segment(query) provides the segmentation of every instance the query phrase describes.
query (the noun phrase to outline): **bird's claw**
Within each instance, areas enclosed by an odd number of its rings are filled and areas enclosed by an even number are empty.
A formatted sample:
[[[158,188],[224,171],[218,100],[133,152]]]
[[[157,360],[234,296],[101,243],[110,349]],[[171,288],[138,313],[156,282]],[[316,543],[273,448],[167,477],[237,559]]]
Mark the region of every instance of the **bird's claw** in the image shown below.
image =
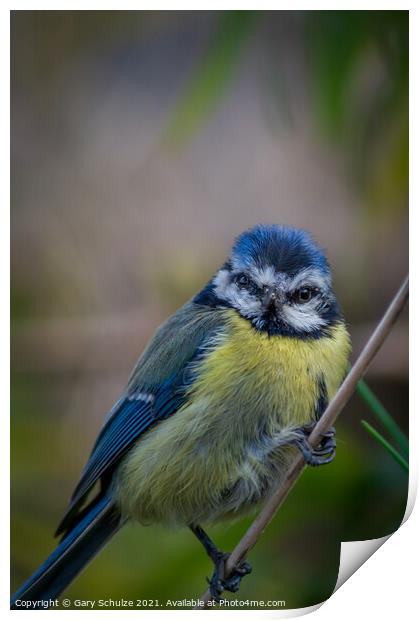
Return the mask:
[[[313,466],[323,465],[329,463],[334,459],[336,452],[335,428],[333,427],[323,433],[320,443],[315,447],[311,446],[308,441],[308,438],[314,427],[314,423],[300,428],[299,436],[295,439],[295,443],[301,451],[307,464]]]
[[[219,552],[218,556],[214,562],[214,571],[211,579],[207,579],[210,589],[211,596],[216,602],[220,602],[220,596],[223,591],[236,592],[239,590],[241,579],[252,571],[251,565],[245,561],[236,566],[232,572],[228,577],[221,577],[225,562],[229,556],[229,553]]]

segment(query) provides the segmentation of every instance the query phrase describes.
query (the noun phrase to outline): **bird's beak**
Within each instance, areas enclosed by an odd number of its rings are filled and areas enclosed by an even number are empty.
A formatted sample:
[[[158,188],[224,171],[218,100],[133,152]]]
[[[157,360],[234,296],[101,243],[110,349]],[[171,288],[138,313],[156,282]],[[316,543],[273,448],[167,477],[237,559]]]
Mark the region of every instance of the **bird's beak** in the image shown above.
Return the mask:
[[[262,299],[262,304],[264,311],[268,313],[277,315],[282,307],[283,303],[283,296],[278,289],[274,288],[267,289],[263,298]]]

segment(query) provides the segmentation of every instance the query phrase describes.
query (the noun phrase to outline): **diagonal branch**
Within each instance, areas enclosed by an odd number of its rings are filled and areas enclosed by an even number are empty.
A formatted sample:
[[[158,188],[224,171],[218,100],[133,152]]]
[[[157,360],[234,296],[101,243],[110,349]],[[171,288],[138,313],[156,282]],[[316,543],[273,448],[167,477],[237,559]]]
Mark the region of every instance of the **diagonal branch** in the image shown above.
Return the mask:
[[[407,300],[409,287],[408,276],[400,288],[345,379],[324,413],[314,428],[308,440],[313,447],[318,444],[322,434],[332,426],[340,413],[351,397],[359,380],[364,374],[389,334]],[[299,477],[305,465],[304,458],[300,454],[291,465],[285,478],[277,489],[267,501],[258,515],[229,556],[225,566],[225,576],[229,576],[234,568],[243,561],[249,552],[256,544],[264,530],[286,498],[289,492]],[[206,604],[212,599],[208,589],[199,600],[198,609],[204,609]]]

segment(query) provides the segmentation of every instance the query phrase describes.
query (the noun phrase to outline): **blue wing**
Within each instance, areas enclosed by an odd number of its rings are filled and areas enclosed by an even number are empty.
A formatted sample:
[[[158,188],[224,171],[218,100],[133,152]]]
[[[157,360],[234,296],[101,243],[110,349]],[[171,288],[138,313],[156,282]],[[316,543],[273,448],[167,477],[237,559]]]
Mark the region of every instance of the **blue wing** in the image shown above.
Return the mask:
[[[178,410],[186,400],[186,390],[189,374],[186,368],[183,372],[169,379],[156,389],[141,389],[121,399],[113,409],[109,418],[102,429],[95,443],[88,461],[82,473],[78,484],[75,489],[65,515],[57,530],[58,535],[72,526],[74,517],[78,515],[79,510],[87,495],[98,481],[106,474],[113,470],[113,467],[145,431],[149,429]]]
[[[108,485],[116,465],[143,433],[177,411],[187,399],[187,389],[193,379],[194,370],[196,361],[208,352],[208,341],[214,327],[214,319],[201,325],[196,316],[196,311],[183,312],[186,317],[180,322],[176,315],[158,331],[150,346],[139,361],[128,386],[126,395],[118,401],[111,411],[95,443],[88,461],[82,473],[67,510],[57,530],[56,535],[68,531],[78,522],[87,508],[81,510],[96,482],[101,481],[104,489]],[[149,379],[162,371],[161,365],[165,367],[166,378],[153,385]],[[159,364],[154,363],[158,357]]]

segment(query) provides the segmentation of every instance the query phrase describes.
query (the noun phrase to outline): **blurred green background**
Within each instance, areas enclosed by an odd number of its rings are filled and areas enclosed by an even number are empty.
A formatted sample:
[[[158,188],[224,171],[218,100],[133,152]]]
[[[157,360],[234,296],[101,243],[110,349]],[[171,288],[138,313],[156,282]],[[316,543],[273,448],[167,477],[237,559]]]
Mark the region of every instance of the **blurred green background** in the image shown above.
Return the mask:
[[[408,12],[333,12],[114,12],[18,11],[11,17],[12,99],[12,464],[12,589],[16,588],[54,548],[53,534],[105,415],[123,388],[134,361],[159,323],[194,293],[223,262],[234,236],[257,222],[284,223],[309,229],[327,251],[334,270],[336,288],[348,321],[356,356],[407,270],[408,130]],[[404,515],[408,481],[405,473],[359,424],[362,418],[375,422],[363,402],[355,395],[338,422],[338,452],[334,463],[324,468],[307,470],[251,555],[254,573],[242,582],[240,599],[286,600],[286,607],[305,607],[324,600],[334,590],[339,564],[340,541],[380,537],[397,529]],[[120,533],[68,591],[69,598],[109,598],[158,599],[194,597],[201,593],[212,567],[190,532],[129,526]],[[405,431],[407,426],[407,314],[406,310],[368,373],[368,382]],[[210,529],[222,549],[231,549],[249,524],[249,519]]]

